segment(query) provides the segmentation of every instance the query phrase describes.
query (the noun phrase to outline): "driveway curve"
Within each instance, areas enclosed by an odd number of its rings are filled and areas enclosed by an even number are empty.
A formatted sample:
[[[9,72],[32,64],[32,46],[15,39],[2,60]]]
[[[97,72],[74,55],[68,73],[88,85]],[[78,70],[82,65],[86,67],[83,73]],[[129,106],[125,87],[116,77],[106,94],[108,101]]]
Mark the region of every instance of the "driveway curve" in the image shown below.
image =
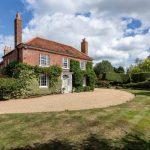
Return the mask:
[[[112,89],[95,89],[95,91],[93,92],[73,93],[67,94],[53,95],[40,97],[36,98],[22,99],[17,100],[1,101],[0,104],[0,114],[19,113],[24,113],[43,112],[63,111],[65,110],[80,110],[87,109],[102,108],[121,104],[126,102],[134,98],[134,95],[125,91],[116,90]]]

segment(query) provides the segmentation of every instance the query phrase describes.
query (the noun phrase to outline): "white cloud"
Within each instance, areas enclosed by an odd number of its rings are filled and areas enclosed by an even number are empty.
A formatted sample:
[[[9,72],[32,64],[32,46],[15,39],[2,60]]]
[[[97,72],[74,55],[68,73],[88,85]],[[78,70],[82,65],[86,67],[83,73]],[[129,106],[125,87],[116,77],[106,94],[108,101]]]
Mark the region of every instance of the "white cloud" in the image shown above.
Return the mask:
[[[146,58],[150,54],[147,50],[150,46],[150,33],[143,35],[141,34],[142,30],[150,26],[149,18],[150,18],[149,12],[150,0],[131,0],[133,1],[125,0],[93,0],[95,1],[89,0],[62,0],[64,1],[56,0],[25,0],[27,5],[28,10],[32,12],[33,17],[26,27],[23,30],[23,38],[25,41],[30,39],[35,36],[39,36],[67,44],[71,45],[79,49],[82,38],[86,37],[89,43],[89,55],[95,59],[95,63],[102,60],[107,59],[111,61],[115,65],[120,65],[127,66],[134,61],[135,58]],[[141,28],[137,30],[135,28],[134,33],[138,34],[134,37],[124,37],[124,31],[130,33],[134,30],[126,30],[127,23],[131,22],[130,20],[126,21],[121,20],[122,17],[132,17],[141,20],[143,24]],[[78,15],[79,16],[74,15],[78,12],[80,13],[91,12],[91,16],[89,17]]]
[[[13,42],[14,38],[13,36],[4,36],[0,35],[0,62],[2,60],[1,57],[2,55],[3,57],[4,51],[3,50],[5,46],[10,46],[12,49],[14,46],[14,40]]]

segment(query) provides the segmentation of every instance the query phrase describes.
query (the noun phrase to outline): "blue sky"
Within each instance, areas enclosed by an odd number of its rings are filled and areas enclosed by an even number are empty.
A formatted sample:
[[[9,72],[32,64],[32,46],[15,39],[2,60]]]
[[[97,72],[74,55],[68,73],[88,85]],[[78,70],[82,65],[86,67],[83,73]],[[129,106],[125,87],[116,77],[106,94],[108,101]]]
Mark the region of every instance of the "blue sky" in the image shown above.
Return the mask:
[[[14,19],[17,11],[21,12],[22,16],[23,26],[23,41],[27,41],[36,36],[41,36],[41,37],[60,42],[73,46],[80,50],[80,45],[82,38],[86,38],[89,43],[89,55],[95,59],[94,63],[104,60],[109,60],[113,65],[117,66],[121,65],[127,68],[136,58],[145,59],[150,53],[150,15],[149,11],[150,5],[150,0],[125,0],[127,1],[109,0],[64,0],[55,0],[1,0],[0,5],[0,61],[3,54],[3,48],[5,45],[13,47],[14,39]]]
[[[21,12],[23,21],[24,23],[23,22],[23,27],[25,27],[31,18],[32,17],[30,12],[26,10],[25,3],[21,0],[4,0],[0,2],[0,33],[4,35],[12,35],[14,31],[14,23],[13,25],[14,18],[16,14],[17,11]]]

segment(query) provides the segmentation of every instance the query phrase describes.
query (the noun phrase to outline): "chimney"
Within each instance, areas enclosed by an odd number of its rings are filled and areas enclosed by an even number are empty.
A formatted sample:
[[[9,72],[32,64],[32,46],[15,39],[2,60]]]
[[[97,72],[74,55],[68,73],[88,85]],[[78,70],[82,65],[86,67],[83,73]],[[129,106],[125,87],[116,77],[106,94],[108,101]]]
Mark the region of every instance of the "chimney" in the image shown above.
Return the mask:
[[[88,55],[88,43],[85,38],[84,38],[81,43],[81,52],[87,55]]]
[[[22,23],[21,16],[19,12],[17,12],[16,17],[14,21],[14,25],[15,37],[15,48],[18,44],[22,43]]]
[[[7,54],[11,51],[11,47],[5,46],[4,51],[4,56]]]

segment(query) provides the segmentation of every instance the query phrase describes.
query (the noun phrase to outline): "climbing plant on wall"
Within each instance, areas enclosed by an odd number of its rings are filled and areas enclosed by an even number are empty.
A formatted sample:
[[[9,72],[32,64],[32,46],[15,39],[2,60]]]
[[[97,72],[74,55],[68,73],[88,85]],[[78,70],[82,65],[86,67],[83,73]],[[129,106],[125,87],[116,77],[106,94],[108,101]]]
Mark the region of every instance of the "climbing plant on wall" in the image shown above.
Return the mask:
[[[83,89],[83,80],[84,76],[86,77],[87,81],[87,86],[89,86],[89,88],[86,87],[85,89],[94,90],[96,77],[95,73],[93,69],[92,64],[91,62],[87,62],[86,66],[86,70],[84,71],[80,69],[80,65],[79,61],[75,60],[71,60],[70,63],[70,71],[73,72],[73,87],[77,89],[78,90],[82,91]]]
[[[83,85],[83,73],[81,69],[80,70],[80,65],[79,61],[74,60],[70,60],[70,71],[73,72],[73,78],[72,76],[73,80],[73,87],[76,88],[81,88]]]

